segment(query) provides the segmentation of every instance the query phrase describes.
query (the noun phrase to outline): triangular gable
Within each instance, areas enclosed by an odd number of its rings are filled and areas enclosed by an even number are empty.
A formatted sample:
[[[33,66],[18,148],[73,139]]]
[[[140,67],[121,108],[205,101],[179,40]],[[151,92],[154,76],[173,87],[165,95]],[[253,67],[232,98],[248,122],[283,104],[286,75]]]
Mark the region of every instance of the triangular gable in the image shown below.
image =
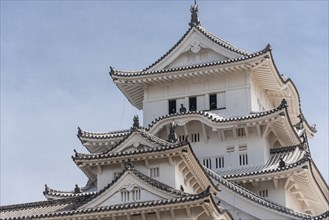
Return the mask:
[[[220,61],[238,58],[248,54],[243,52],[226,42],[215,36],[206,30],[202,27],[198,26],[193,26],[195,27],[190,28],[186,34],[181,38],[175,46],[171,49],[162,57],[152,65],[146,69],[149,71],[151,71],[170,68],[184,66],[207,63],[216,61]]]
[[[79,208],[81,209],[98,207],[116,205],[117,205],[119,200],[122,204],[136,202],[154,201],[159,200],[164,200],[176,198],[186,194],[174,189],[168,186],[150,178],[141,173],[133,168],[129,167],[124,170],[124,171],[120,176],[102,190],[95,196]]]
[[[163,140],[141,129],[136,129],[125,138],[117,145],[108,152],[106,153],[121,152],[125,152],[137,150],[144,150],[144,149],[157,147],[164,146],[170,144],[170,143]]]

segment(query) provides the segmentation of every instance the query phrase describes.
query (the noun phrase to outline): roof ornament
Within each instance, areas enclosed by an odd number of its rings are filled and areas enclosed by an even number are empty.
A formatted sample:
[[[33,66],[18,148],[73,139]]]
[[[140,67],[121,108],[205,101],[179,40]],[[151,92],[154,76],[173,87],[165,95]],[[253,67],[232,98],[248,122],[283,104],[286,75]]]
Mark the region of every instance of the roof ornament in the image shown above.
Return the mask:
[[[136,114],[133,118],[133,129],[136,129],[140,127],[139,120],[138,114],[137,116]]]
[[[194,1],[194,5],[190,7],[191,15],[191,20],[189,24],[192,28],[192,26],[196,26],[200,25],[200,22],[198,18],[198,5],[196,1],[196,0]]]
[[[81,193],[82,192],[81,188],[77,185],[79,184],[75,184],[74,194],[75,193]]]
[[[169,131],[168,138],[168,142],[173,143],[177,142],[178,141],[177,136],[175,132],[175,129],[177,125],[176,125],[174,121],[172,121],[169,125]]]
[[[130,158],[128,158],[127,162],[125,164],[125,169],[128,170],[134,170],[134,166]]]
[[[279,164],[279,168],[284,168],[286,165],[285,161],[282,159],[284,158],[280,158]]]

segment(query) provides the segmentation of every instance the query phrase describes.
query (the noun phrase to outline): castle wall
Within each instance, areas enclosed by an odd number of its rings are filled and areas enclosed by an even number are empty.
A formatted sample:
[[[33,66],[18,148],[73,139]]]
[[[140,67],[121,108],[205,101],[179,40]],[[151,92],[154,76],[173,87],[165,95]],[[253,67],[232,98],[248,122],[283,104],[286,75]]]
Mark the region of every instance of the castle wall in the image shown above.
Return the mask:
[[[197,105],[195,110],[202,111],[212,111],[216,113],[229,116],[248,115],[251,110],[251,99],[250,78],[248,72],[237,72],[205,79],[178,80],[169,84],[162,84],[150,85],[146,88],[144,93],[143,112],[144,126],[147,126],[154,119],[163,115],[169,114],[169,101],[174,99],[176,111],[177,113],[182,103],[188,111],[190,108],[190,98],[195,96]],[[211,95],[215,95],[216,108],[211,107]]]

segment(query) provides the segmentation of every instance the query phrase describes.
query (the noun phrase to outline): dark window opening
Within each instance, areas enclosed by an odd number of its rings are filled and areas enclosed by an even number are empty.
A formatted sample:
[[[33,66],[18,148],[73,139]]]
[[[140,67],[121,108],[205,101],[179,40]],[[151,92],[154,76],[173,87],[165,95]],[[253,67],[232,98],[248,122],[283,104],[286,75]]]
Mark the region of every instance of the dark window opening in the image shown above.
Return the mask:
[[[212,94],[210,95],[209,96],[209,100],[210,110],[217,109],[217,95],[216,94]]]
[[[196,97],[190,97],[189,100],[189,110],[192,111],[196,111],[197,109],[197,101]]]
[[[173,114],[176,113],[176,100],[169,100],[169,114]]]

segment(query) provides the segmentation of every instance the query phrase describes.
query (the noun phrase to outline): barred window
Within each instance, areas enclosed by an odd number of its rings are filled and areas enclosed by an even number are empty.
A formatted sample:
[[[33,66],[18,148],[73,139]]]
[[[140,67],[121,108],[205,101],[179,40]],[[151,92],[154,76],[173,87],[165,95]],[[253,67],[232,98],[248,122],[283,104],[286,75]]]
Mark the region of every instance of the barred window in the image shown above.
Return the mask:
[[[155,178],[155,177],[159,177],[160,173],[159,172],[159,167],[152,167],[154,168],[150,168],[150,177]]]
[[[211,158],[204,158],[203,161],[203,165],[208,168],[211,169],[212,165],[211,167]]]
[[[248,165],[248,154],[246,153],[242,154],[239,155],[239,160],[240,166],[247,165]]]
[[[223,156],[219,156],[215,158],[216,166],[217,170],[219,168],[224,168],[224,157]]]

